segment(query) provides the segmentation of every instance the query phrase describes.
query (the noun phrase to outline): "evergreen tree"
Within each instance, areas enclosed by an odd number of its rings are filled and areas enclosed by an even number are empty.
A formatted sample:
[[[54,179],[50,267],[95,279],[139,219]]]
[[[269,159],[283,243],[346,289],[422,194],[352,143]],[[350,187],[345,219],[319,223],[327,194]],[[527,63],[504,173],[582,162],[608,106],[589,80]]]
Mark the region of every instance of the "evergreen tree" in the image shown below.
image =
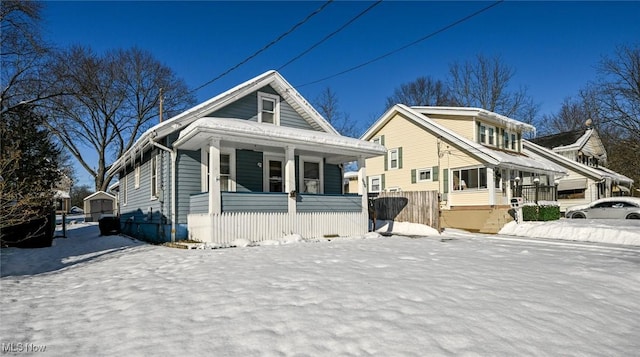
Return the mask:
[[[53,188],[61,177],[59,168],[60,150],[53,142],[49,132],[40,127],[44,118],[33,111],[29,105],[22,105],[9,112],[2,113],[0,120],[0,238],[2,238],[3,228],[26,222],[32,219],[40,217],[47,213],[51,206],[53,198]]]

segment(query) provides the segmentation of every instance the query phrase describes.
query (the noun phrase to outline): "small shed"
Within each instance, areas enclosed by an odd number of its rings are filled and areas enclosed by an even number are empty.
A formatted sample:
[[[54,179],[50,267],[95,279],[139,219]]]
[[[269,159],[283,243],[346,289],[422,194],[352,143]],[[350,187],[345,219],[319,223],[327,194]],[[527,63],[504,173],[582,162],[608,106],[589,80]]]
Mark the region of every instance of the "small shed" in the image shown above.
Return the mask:
[[[116,215],[117,211],[116,202],[116,198],[115,196],[103,191],[98,191],[84,198],[84,204],[85,222],[95,222],[100,219],[102,215]]]

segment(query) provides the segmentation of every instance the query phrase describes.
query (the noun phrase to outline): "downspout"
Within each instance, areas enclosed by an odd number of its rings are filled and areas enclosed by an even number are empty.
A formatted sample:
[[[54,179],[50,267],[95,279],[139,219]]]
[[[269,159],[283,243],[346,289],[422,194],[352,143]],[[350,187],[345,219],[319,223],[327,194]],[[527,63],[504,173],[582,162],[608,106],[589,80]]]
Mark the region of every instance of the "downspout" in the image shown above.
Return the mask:
[[[177,198],[176,189],[176,182],[175,175],[176,169],[177,151],[169,148],[150,139],[149,140],[150,144],[155,146],[165,151],[170,153],[171,157],[171,166],[170,170],[171,182],[171,242],[175,242],[176,234],[176,196]]]

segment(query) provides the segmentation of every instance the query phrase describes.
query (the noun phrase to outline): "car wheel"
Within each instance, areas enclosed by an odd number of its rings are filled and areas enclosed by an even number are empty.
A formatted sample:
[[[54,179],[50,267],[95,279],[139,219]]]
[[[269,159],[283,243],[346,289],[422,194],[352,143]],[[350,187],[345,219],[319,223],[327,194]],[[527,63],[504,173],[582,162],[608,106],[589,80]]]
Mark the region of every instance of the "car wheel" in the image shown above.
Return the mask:
[[[626,219],[640,219],[640,215],[638,214],[634,214],[636,213],[632,214],[631,214],[626,217]]]
[[[578,212],[573,214],[572,214],[571,218],[576,219],[584,219],[587,217],[583,214],[585,213]]]

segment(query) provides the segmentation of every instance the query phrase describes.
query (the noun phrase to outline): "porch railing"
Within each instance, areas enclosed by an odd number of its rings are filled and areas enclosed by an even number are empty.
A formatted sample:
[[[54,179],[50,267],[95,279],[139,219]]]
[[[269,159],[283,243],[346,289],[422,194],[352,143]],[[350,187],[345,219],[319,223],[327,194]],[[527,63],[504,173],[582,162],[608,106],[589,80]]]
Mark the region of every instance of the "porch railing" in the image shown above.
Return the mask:
[[[250,212],[283,213],[288,212],[288,205],[289,195],[285,193],[247,192],[222,192],[221,195],[222,212]],[[298,194],[296,198],[296,210],[299,212],[362,212],[362,203],[361,196],[353,194],[338,195],[308,194]],[[208,193],[204,192],[190,196],[190,209],[189,213],[208,213]]]
[[[540,201],[557,201],[557,186],[530,185],[519,185],[514,188],[514,197],[523,197],[525,202],[532,202],[536,203]]]

